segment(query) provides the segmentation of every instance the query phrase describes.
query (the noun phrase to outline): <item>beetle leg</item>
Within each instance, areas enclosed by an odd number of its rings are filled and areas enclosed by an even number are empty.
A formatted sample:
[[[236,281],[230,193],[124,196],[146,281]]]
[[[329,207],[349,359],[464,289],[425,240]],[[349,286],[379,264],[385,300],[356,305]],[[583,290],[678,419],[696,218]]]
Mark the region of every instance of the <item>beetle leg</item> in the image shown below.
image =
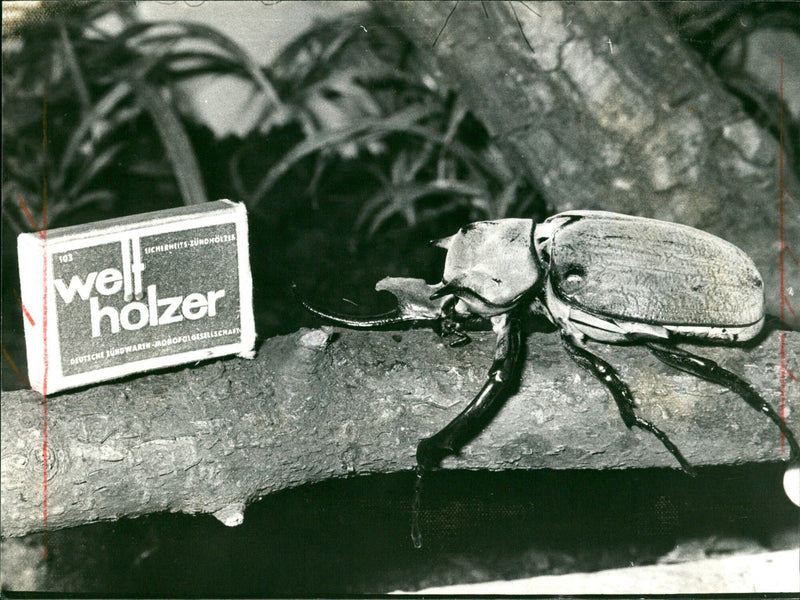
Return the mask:
[[[444,303],[442,310],[443,316],[437,325],[437,332],[440,337],[445,338],[454,335],[455,339],[448,343],[449,347],[459,347],[468,344],[471,340],[470,336],[463,332],[461,324],[456,320],[455,313],[455,306],[458,301],[458,297],[452,297]]]
[[[493,411],[498,405],[498,399],[502,398],[517,367],[521,356],[521,329],[518,317],[506,314],[492,318],[493,327],[497,335],[497,342],[493,364],[489,371],[487,382],[467,407],[439,432],[420,441],[417,448],[416,456],[419,469],[423,471],[433,468],[447,455],[456,453],[471,437],[483,428]]]
[[[691,476],[697,475],[692,466],[683,456],[677,447],[664,432],[650,422],[635,414],[633,397],[628,386],[624,383],[611,365],[582,346],[566,333],[562,333],[562,339],[568,352],[575,362],[589,371],[606,386],[615,400],[624,423],[629,428],[636,426],[655,435],[679,463],[682,469]]]
[[[753,408],[769,417],[779,428],[790,446],[790,462],[800,462],[800,447],[794,435],[777,412],[753,388],[749,383],[735,374],[721,367],[713,360],[698,356],[685,350],[656,343],[646,343],[656,357],[665,363],[673,367],[696,376],[707,381],[721,385],[732,391],[741,397]]]

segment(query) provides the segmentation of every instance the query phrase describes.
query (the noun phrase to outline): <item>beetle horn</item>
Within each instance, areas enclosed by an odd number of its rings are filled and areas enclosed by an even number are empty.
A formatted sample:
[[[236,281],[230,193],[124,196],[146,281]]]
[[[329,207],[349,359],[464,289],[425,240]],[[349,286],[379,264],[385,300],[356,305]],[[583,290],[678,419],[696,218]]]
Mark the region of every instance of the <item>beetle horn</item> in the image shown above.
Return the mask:
[[[456,291],[460,289],[460,286],[455,282],[449,282],[438,289],[431,294],[430,299],[434,300],[442,297],[448,295],[452,295]]]
[[[292,284],[293,293],[302,306],[310,312],[324,319],[346,326],[365,329],[415,321],[434,320],[441,318],[443,305],[446,300],[433,301],[428,297],[440,286],[431,286],[420,279],[387,277],[376,284],[376,291],[387,291],[393,294],[397,301],[397,306],[392,310],[375,315],[365,316],[355,316],[326,311],[312,305],[299,294],[296,284]]]
[[[356,328],[372,328],[405,322],[411,319],[403,317],[401,312],[399,306],[389,311],[375,315],[363,316],[344,315],[340,313],[330,312],[319,308],[312,305],[304,298],[300,294],[294,281],[292,284],[292,290],[297,300],[305,309],[319,317],[334,323]]]
[[[457,234],[447,237],[438,239],[430,240],[430,244],[448,250]]]

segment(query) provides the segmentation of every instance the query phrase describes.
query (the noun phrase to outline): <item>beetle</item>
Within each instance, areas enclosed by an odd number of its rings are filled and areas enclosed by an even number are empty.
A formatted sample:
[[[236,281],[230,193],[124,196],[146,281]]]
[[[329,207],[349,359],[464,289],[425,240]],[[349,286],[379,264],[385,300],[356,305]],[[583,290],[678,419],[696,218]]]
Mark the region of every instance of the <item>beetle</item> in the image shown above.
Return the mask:
[[[447,250],[442,281],[432,286],[420,279],[386,277],[375,288],[392,292],[398,305],[390,312],[369,317],[350,317],[322,310],[300,299],[308,311],[335,323],[358,328],[372,328],[413,321],[438,321],[441,334],[455,336],[453,346],[469,340],[461,325],[473,316],[490,320],[497,337],[494,359],[485,384],[468,406],[440,431],[420,441],[416,453],[418,475],[437,466],[444,457],[455,453],[486,424],[493,409],[508,390],[522,355],[521,317],[526,310],[542,313],[557,327],[569,356],[607,387],[627,428],[638,427],[656,436],[688,475],[696,472],[669,437],[653,423],[637,415],[631,391],[613,367],[586,347],[586,341],[643,344],[662,362],[733,391],[776,424],[790,446],[790,465],[800,461],[799,443],[779,415],[748,382],[714,362],[678,347],[675,342],[681,339],[702,339],[723,343],[742,342],[756,337],[764,323],[763,281],[753,261],[738,247],[702,230],[675,223],[603,211],[570,211],[557,214],[538,224],[531,219],[504,219],[471,223],[453,235],[434,243]]]

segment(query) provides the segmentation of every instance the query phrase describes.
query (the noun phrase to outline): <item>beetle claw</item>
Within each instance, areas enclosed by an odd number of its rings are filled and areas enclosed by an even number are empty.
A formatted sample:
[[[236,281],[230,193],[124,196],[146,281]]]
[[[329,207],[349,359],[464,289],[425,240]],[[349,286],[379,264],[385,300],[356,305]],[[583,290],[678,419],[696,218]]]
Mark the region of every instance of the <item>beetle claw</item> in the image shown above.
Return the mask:
[[[568,334],[562,332],[562,340],[569,355],[576,363],[590,372],[605,385],[615,401],[624,423],[629,429],[635,426],[654,435],[673,456],[677,461],[683,471],[692,477],[696,476],[695,470],[665,433],[651,422],[636,415],[634,411],[635,404],[629,387],[622,381],[614,368]]]
[[[721,385],[737,394],[754,409],[768,417],[780,430],[790,448],[790,463],[800,463],[800,444],[779,413],[746,381],[734,373],[723,368],[714,361],[679,348],[652,342],[647,344],[652,353],[662,362],[682,371],[687,372],[707,381]]]
[[[456,339],[449,343],[448,346],[452,348],[455,348],[467,345],[471,342],[471,338],[466,334],[460,331],[455,333]]]
[[[443,338],[454,336],[456,338],[448,343],[449,347],[454,348],[463,346],[471,342],[470,336],[461,330],[461,324],[454,321],[450,315],[445,315],[438,327],[438,335]]]
[[[433,438],[426,438],[421,440],[418,444],[416,452],[416,459],[419,469],[423,472],[431,470],[438,465],[441,460],[451,452],[438,446]]]
[[[461,323],[458,322],[455,317],[455,307],[457,300],[456,298],[451,298],[443,304],[442,312],[443,316],[436,329],[437,334],[444,339],[452,335],[456,338],[447,344],[452,348],[459,347],[470,343],[471,339],[467,334],[463,332]]]

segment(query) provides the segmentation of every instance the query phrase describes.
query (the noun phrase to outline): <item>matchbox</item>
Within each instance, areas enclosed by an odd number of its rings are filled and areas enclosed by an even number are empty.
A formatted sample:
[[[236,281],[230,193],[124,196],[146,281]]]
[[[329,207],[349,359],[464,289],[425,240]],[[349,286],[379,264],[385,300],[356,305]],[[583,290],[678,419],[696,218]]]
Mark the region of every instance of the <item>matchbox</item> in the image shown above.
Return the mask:
[[[254,354],[255,332],[252,304],[252,284],[248,252],[247,217],[244,205],[222,200],[214,202],[18,236],[21,295],[25,316],[25,332],[30,387],[45,394],[159,368],[230,354],[251,358]]]

